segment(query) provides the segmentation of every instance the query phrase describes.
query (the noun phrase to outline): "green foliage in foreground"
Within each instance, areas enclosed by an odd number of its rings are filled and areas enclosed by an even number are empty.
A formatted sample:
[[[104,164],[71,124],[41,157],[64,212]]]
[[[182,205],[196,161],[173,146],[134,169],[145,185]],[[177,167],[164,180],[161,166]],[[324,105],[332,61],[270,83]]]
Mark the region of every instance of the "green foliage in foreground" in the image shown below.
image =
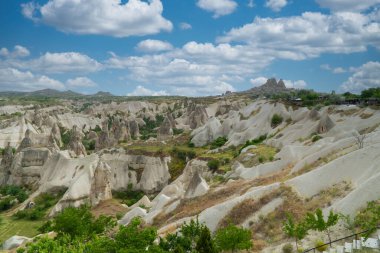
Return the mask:
[[[238,228],[232,225],[224,229],[217,232],[213,239],[209,230],[205,225],[193,220],[189,223],[183,225],[178,233],[174,234],[170,234],[165,238],[159,238],[160,243],[154,242],[158,239],[157,230],[153,227],[144,227],[139,218],[134,218],[128,226],[120,226],[116,230],[116,221],[110,217],[102,216],[95,218],[91,213],[88,207],[84,206],[78,208],[68,207],[51,221],[45,223],[40,231],[43,232],[54,231],[58,234],[55,238],[41,237],[35,239],[33,243],[29,243],[24,247],[17,250],[18,253],[46,252],[53,253],[81,253],[85,252],[104,253],[124,253],[153,252],[157,253],[172,252],[213,253],[230,250],[248,249],[252,247],[250,231]]]
[[[356,226],[360,227],[361,230],[367,230],[369,231],[364,234],[365,238],[367,238],[373,233],[376,231],[377,227],[379,227],[380,225],[380,204],[379,202],[371,201],[372,202],[368,202],[367,206],[365,209],[358,213],[356,217],[354,222]]]

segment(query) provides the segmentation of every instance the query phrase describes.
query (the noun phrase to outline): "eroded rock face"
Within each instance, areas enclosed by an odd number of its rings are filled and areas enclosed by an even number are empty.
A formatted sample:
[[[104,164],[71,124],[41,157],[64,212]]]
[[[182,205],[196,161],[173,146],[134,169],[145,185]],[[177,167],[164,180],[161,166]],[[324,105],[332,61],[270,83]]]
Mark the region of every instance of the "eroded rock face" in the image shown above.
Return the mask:
[[[331,119],[327,113],[325,113],[321,118],[317,127],[317,133],[322,134],[327,132],[331,130],[335,125],[335,124],[332,119]]]
[[[96,150],[100,150],[106,148],[112,147],[114,141],[113,137],[109,131],[108,126],[108,121],[104,121],[102,124],[102,130],[96,143]]]
[[[62,142],[60,130],[57,124],[55,123],[54,123],[51,131],[51,135],[53,139],[57,145],[58,147],[62,147]]]
[[[6,148],[4,149],[3,158],[2,158],[0,166],[5,168],[9,168],[11,165],[14,157],[12,149],[9,142]]]
[[[169,113],[168,113],[159,129],[158,130],[158,139],[161,140],[165,140],[173,136],[173,128],[175,128],[176,124],[174,119],[172,115]]]
[[[222,136],[222,126],[220,122],[217,118],[213,117],[203,126],[193,131],[192,134],[193,137],[191,141],[194,145],[198,147],[203,146],[218,138]]]
[[[17,150],[17,152],[18,152],[25,148],[32,147],[33,142],[32,141],[31,137],[30,136],[31,132],[30,129],[27,129],[25,133],[25,136],[21,142]]]
[[[101,161],[100,160],[94,172],[94,174],[91,186],[90,195],[90,201],[92,206],[96,206],[99,202],[110,199],[112,198],[111,185],[111,170],[109,166],[105,163]]]
[[[2,248],[4,249],[2,250],[11,250],[16,248],[20,246],[25,242],[33,241],[32,240],[32,238],[30,238],[22,236],[15,235],[5,241]]]
[[[198,171],[196,171],[191,179],[185,194],[185,198],[192,198],[196,197],[201,196],[207,193],[209,189],[209,187],[206,181],[203,179]]]
[[[74,125],[72,130],[71,137],[69,144],[69,151],[71,151],[71,155],[75,157],[76,156],[85,156],[87,155],[86,150],[83,144],[82,143],[82,139],[84,135],[77,127],[78,126]]]
[[[137,121],[135,120],[129,120],[128,122],[128,126],[129,132],[131,136],[131,137],[136,138],[140,135],[139,130],[139,125]]]
[[[207,121],[208,119],[208,115],[206,110],[204,106],[201,105],[191,104],[192,105],[188,107],[187,115],[188,113],[188,122],[187,122],[191,129],[195,129],[199,127],[204,125]]]

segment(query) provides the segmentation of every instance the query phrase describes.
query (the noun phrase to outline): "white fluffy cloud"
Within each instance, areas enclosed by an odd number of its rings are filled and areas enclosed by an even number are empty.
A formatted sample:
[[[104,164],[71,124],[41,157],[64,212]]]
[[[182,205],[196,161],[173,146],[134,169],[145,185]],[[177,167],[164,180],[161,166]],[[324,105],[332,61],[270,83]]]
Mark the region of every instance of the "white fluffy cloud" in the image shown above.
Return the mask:
[[[347,71],[347,70],[341,67],[335,67],[335,68],[330,66],[329,64],[324,64],[320,66],[321,68],[321,69],[329,71],[335,74],[339,74],[346,73]]]
[[[19,63],[20,67],[27,68],[38,71],[49,73],[54,73],[77,72],[92,72],[100,70],[102,66],[100,63],[86,55],[76,52],[52,53],[48,52],[36,59],[25,62]]]
[[[283,8],[287,5],[287,0],[266,0],[265,6],[276,12],[280,11]]]
[[[283,80],[286,87],[289,88],[302,89],[306,88],[307,84],[304,80],[299,80],[295,81],[289,80]]]
[[[173,49],[173,47],[169,42],[158,40],[147,39],[138,43],[138,44],[136,47],[137,50],[144,52],[152,52],[167,51]]]
[[[14,51],[11,51],[6,48],[1,48],[0,51],[0,56],[14,58],[19,58],[26,57],[30,55],[30,53],[28,49],[22,46],[18,45],[16,45],[13,50]]]
[[[35,90],[48,88],[53,89],[57,89],[61,90],[65,88],[64,84],[59,81],[50,78],[44,75],[36,75],[29,71],[24,72],[13,68],[0,68],[0,90],[7,91],[31,91]]]
[[[187,30],[192,29],[192,28],[191,24],[185,22],[181,22],[179,25],[179,28],[182,30]]]
[[[162,90],[158,91],[154,91],[150,89],[146,88],[143,86],[140,85],[136,87],[132,92],[127,94],[127,96],[165,96],[169,95],[167,92]]]
[[[323,53],[345,53],[362,52],[366,50],[369,45],[380,48],[380,26],[377,17],[380,11],[376,11],[367,15],[356,13],[337,13],[330,15],[308,12],[304,13],[300,16],[277,18],[255,18],[253,22],[245,25],[239,28],[232,29],[223,36],[216,40],[223,43],[238,42],[245,44],[253,50],[260,50],[264,54],[278,58],[285,59],[301,60],[319,56]]]
[[[158,33],[162,31],[171,31],[173,26],[171,22],[162,17],[163,7],[161,0],[151,0],[148,2],[140,0],[129,0],[126,4],[119,0],[49,0],[45,5],[39,6],[33,2],[22,4],[22,12],[24,16],[36,22],[40,22],[54,27],[59,30],[65,32],[79,34],[90,34],[107,35],[117,37],[140,36]]]
[[[255,87],[260,86],[264,84],[265,84],[268,79],[269,78],[263,77],[257,77],[259,78],[251,79],[250,78],[250,83]]]
[[[316,0],[317,2],[321,7],[330,9],[334,11],[362,11],[366,10],[375,5],[380,4],[380,0]]]
[[[372,62],[372,61],[366,63],[359,67],[355,69],[354,68],[354,72],[352,76],[348,78],[348,80],[343,83],[340,88],[344,91],[350,91],[348,92],[358,93],[363,90],[369,88],[380,87],[380,62]]]
[[[66,84],[67,86],[72,88],[83,87],[95,87],[98,85],[95,82],[90,79],[86,77],[79,77],[72,79],[68,79],[66,82]]]
[[[232,0],[198,0],[197,5],[200,8],[213,13],[213,18],[217,18],[221,16],[228,15],[234,12],[238,6],[236,2]]]

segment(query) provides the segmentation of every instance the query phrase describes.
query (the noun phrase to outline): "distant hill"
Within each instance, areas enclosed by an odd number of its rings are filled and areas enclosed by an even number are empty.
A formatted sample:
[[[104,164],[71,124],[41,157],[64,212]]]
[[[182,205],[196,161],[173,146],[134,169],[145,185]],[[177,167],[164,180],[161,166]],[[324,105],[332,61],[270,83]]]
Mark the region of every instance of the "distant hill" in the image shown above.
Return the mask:
[[[271,95],[281,93],[285,93],[289,92],[294,89],[292,89],[286,88],[285,84],[281,78],[278,82],[275,78],[269,78],[263,85],[256,87],[254,87],[246,91],[241,92],[237,92],[239,93],[250,94],[259,96],[262,95]]]
[[[71,98],[90,97],[111,97],[115,96],[110,93],[111,92],[106,92],[100,91],[94,94],[89,95],[85,95],[80,93],[69,90],[65,91],[61,91],[53,89],[42,89],[44,90],[40,90],[29,92],[8,91],[0,92],[0,97],[5,97],[9,98],[16,97],[40,97],[61,98]]]

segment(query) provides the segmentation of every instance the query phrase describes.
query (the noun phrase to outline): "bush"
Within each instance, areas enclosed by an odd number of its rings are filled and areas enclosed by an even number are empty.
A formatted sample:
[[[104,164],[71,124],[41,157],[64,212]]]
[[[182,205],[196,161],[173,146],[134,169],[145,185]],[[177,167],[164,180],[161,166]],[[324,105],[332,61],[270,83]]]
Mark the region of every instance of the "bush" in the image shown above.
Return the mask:
[[[219,160],[215,159],[211,159],[213,160],[208,161],[207,165],[210,170],[214,172],[216,172],[218,169],[220,165]]]
[[[319,240],[315,241],[315,248],[320,252],[326,251],[328,247],[328,245],[323,245],[325,244],[322,240]]]
[[[216,244],[220,250],[224,251],[228,251],[231,250],[232,252],[236,252],[236,250],[247,250],[251,248],[252,248],[252,243],[251,239],[252,235],[250,230],[237,227],[237,226],[231,224],[225,228],[218,230],[215,236],[215,240]]]
[[[140,200],[144,195],[145,194],[141,191],[137,191],[133,190],[133,186],[132,184],[128,184],[128,186],[126,190],[122,191],[113,191],[112,194],[115,198],[120,199],[121,199],[123,203],[129,206],[131,206]]]
[[[283,119],[281,115],[275,114],[272,116],[271,123],[272,128],[274,128],[281,124],[283,121]]]
[[[267,134],[266,134],[259,136],[259,137],[252,140],[247,140],[245,144],[240,148],[239,153],[240,154],[243,149],[249,146],[253,145],[257,145],[261,143],[265,140],[267,139]]]
[[[282,249],[282,252],[285,253],[292,253],[293,251],[293,246],[289,243],[288,243],[284,245]]]
[[[47,210],[56,204],[63,195],[64,191],[60,191],[60,192],[54,194],[48,193],[43,193],[36,197],[34,200],[35,205],[31,208],[22,210],[20,210],[13,215],[16,219],[37,220],[42,219],[45,215]]]
[[[259,162],[262,163],[266,160],[265,159],[263,156],[260,156],[258,159]]]
[[[223,146],[228,140],[226,137],[218,137],[217,139],[213,141],[210,145],[210,149],[215,149]]]
[[[318,135],[314,135],[312,138],[312,142],[316,142],[321,139],[322,139],[322,137]]]

